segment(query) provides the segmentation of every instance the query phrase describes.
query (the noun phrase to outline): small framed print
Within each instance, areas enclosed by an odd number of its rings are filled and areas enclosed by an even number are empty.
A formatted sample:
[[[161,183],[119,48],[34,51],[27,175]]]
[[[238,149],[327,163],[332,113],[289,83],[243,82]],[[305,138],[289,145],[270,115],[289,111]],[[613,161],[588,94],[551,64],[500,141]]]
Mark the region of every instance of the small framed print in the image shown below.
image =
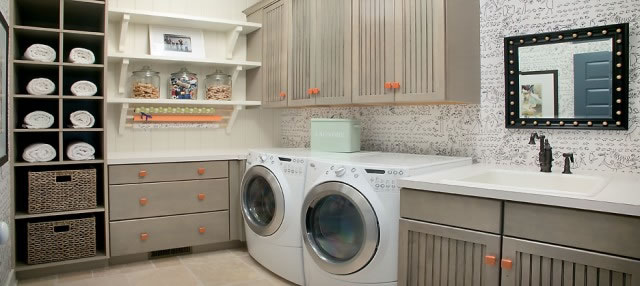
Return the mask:
[[[203,31],[195,29],[178,28],[161,26],[149,25],[150,50],[150,54],[156,56],[170,56],[194,58],[205,58],[204,47],[204,42]]]
[[[548,70],[545,71],[521,72],[519,77],[520,91],[520,118],[557,118],[558,114],[558,70]]]

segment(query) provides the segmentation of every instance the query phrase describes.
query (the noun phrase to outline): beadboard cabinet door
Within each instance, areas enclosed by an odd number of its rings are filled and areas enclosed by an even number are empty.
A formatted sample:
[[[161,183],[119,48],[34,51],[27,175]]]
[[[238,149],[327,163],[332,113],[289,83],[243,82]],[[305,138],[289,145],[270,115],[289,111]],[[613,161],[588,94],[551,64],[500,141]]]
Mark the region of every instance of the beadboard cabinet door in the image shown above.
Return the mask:
[[[289,0],[291,9],[288,14],[292,24],[288,26],[290,38],[288,53],[289,63],[289,87],[288,106],[302,106],[313,105],[315,102],[312,91],[312,66],[313,64],[311,55],[313,47],[313,41],[315,17],[315,0]]]
[[[352,97],[354,103],[394,102],[394,90],[388,85],[395,80],[395,27],[396,17],[394,7],[396,0],[362,0],[352,1],[353,33],[352,41],[353,47],[352,88],[353,92]]]
[[[280,0],[265,8],[263,12],[263,25],[262,29],[263,37],[263,62],[261,67],[263,74],[263,99],[262,105],[266,107],[287,107],[288,85],[288,77],[287,66],[288,58],[287,54],[289,29],[287,22],[287,1]]]

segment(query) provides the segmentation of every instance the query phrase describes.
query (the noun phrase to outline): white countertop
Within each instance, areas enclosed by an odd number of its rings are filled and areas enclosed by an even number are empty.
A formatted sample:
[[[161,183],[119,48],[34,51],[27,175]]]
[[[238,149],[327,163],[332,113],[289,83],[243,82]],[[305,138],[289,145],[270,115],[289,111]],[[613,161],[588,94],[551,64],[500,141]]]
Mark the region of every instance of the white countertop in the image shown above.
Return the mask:
[[[526,168],[522,167],[499,166],[483,164],[476,164],[423,175],[410,177],[398,180],[398,185],[403,188],[408,188],[422,190],[504,200],[589,210],[635,216],[640,216],[640,175],[572,170],[575,175],[593,175],[607,178],[609,182],[604,189],[593,196],[573,196],[569,194],[522,192],[510,191],[503,187],[487,185],[484,187],[456,185],[452,181],[480,174],[490,169],[540,171],[535,167]],[[556,168],[553,173],[562,173],[561,168]]]
[[[237,160],[245,160],[248,154],[248,149],[222,149],[220,150],[208,150],[186,151],[165,151],[143,152],[112,152],[108,153],[108,157],[107,164],[112,165],[136,164],[155,163],[186,162],[197,161]]]

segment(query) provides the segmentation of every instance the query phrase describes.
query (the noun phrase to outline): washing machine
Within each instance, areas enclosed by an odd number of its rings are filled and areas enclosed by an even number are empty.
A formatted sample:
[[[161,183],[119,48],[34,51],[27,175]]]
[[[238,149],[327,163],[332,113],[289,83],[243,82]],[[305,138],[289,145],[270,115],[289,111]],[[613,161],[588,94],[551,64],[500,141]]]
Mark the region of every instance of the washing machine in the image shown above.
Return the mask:
[[[398,228],[400,216],[400,197],[396,179],[472,164],[472,158],[386,153],[380,153],[342,161],[310,159],[307,169],[304,198],[301,215],[301,231],[303,239],[303,258],[306,286],[397,285]]]
[[[283,278],[299,285],[303,285],[304,281],[300,225],[300,214],[304,192],[305,178],[308,159],[312,157],[337,160],[363,156],[369,153],[364,152],[343,154],[311,151],[307,149],[276,148],[250,150],[246,163],[246,169],[241,186],[241,209],[245,224],[246,241],[249,254],[258,262],[266,268]]]

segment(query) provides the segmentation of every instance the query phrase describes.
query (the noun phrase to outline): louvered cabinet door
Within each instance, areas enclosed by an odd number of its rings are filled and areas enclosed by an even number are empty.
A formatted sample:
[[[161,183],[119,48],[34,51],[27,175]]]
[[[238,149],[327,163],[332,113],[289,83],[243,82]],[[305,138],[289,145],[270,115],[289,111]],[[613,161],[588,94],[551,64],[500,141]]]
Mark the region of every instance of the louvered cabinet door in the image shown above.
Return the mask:
[[[400,219],[398,286],[412,286],[416,285],[435,286],[445,285],[460,286],[498,286],[499,280],[500,236],[486,233],[410,220]]]
[[[314,36],[313,54],[315,61],[313,68],[312,78],[313,86],[318,91],[314,95],[315,99],[315,103],[319,105],[351,103],[351,55],[352,51],[351,46],[351,29],[352,5],[351,0],[315,0],[316,6],[314,10],[314,21],[315,25]],[[353,2],[363,2],[355,0]]]
[[[636,286],[640,285],[640,261],[565,247],[507,237],[503,238],[503,260],[511,261],[511,268],[502,268],[502,286],[537,286],[541,285],[558,286]]]
[[[445,101],[445,95],[445,69],[445,0],[396,0],[395,11],[395,81],[399,83],[399,88],[396,88],[395,101],[406,102]]]
[[[263,35],[263,63],[261,70],[263,77],[263,106],[268,107],[282,107],[287,106],[287,84],[288,80],[287,75],[287,35],[288,31],[286,1],[281,0],[265,8],[263,12],[263,25],[262,29]]]
[[[313,64],[311,56],[313,31],[314,19],[312,17],[316,0],[291,0],[291,5],[290,17],[292,25],[288,26],[290,38],[288,58],[289,58],[289,89],[288,102],[289,106],[298,106],[313,105],[315,102],[314,94],[311,92],[313,88],[311,81],[311,68]]]
[[[394,102],[394,89],[390,88],[390,83],[395,79],[394,68],[394,51],[395,45],[394,30],[395,26],[394,3],[398,0],[353,0],[352,5],[352,22],[353,26],[352,45],[353,66],[352,71],[352,98],[354,103]],[[389,85],[385,88],[385,82]]]

